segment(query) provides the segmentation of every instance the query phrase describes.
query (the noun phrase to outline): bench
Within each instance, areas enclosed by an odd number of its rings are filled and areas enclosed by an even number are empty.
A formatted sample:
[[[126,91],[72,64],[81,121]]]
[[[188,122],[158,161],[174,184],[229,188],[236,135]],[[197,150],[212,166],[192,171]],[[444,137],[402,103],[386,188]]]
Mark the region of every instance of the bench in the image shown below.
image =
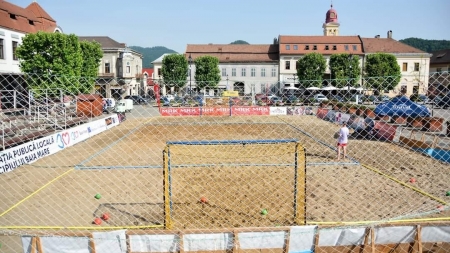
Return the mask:
[[[41,130],[29,133],[25,135],[19,136],[9,137],[4,139],[4,142],[0,142],[0,144],[3,144],[4,146],[3,148],[9,147],[10,146],[19,144],[24,143],[30,140],[32,140],[36,138],[42,137],[48,134],[48,133],[52,133],[55,131],[52,129],[43,129],[45,130]]]
[[[34,128],[39,126],[43,124],[39,122],[31,122],[33,123],[28,123],[20,125],[18,125],[3,129],[0,129],[0,135],[14,133],[17,131],[23,130],[27,128]]]

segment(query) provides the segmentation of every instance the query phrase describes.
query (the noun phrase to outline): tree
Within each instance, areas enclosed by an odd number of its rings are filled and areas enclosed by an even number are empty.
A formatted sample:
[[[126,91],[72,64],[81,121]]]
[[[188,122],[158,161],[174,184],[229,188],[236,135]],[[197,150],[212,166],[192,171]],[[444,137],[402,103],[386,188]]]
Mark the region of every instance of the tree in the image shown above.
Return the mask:
[[[95,79],[98,74],[98,69],[100,64],[100,60],[101,60],[103,56],[103,52],[99,43],[95,42],[85,41],[80,42],[81,53],[82,51],[83,62],[81,72],[80,92],[83,93],[90,93],[95,85]]]
[[[355,86],[358,82],[361,72],[359,64],[360,64],[359,56],[355,56],[345,53],[340,54],[334,54],[330,56],[329,65],[331,72],[331,79],[333,79],[332,84],[337,87],[341,88],[345,86]]]
[[[187,83],[188,71],[189,65],[188,67],[188,62],[183,54],[172,54],[166,55],[163,59],[162,63],[161,74],[162,74],[164,83],[169,86],[174,87],[177,89],[182,88]]]
[[[195,78],[196,84],[198,89],[202,89],[206,87],[211,88],[217,88],[218,84],[221,79],[219,67],[218,68],[219,63],[219,59],[216,57],[206,55],[197,58],[194,60],[195,66]]]
[[[418,38],[407,38],[405,39],[399,40],[399,41],[408,45],[416,48],[429,53],[436,51],[450,48],[450,40],[430,40]]]
[[[370,54],[366,56],[366,61],[364,69],[365,75],[365,79],[366,85],[373,89],[377,91],[386,90],[393,90],[398,84],[401,78],[401,74],[400,67],[395,56],[391,54],[381,53],[376,53],[374,54]]]
[[[313,87],[311,86],[321,87],[322,83],[323,74],[326,68],[326,61],[322,54],[316,53],[309,53],[300,58],[297,62],[297,75],[300,82],[304,88]]]
[[[78,94],[79,85],[77,80],[67,80],[80,76],[82,67],[82,55],[77,35],[67,35],[59,33],[50,33],[40,32],[27,34],[22,40],[22,44],[16,49],[16,53],[20,61],[20,67],[23,72],[29,74],[27,83],[34,92],[35,97],[39,97],[40,93],[46,91],[58,95],[62,89],[65,93]]]
[[[249,43],[243,40],[237,40],[231,43],[229,44],[249,44]]]

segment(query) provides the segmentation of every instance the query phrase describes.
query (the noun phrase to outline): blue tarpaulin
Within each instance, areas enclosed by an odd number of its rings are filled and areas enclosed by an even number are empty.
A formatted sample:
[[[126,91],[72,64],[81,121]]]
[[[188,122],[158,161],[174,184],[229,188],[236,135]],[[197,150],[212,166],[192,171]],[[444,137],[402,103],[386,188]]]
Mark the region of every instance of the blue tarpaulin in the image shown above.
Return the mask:
[[[389,101],[384,103],[380,104],[375,108],[374,113],[380,116],[396,116],[411,117],[415,118],[416,117],[430,117],[431,115],[430,111],[426,106],[417,104],[413,102],[404,96],[396,97]]]

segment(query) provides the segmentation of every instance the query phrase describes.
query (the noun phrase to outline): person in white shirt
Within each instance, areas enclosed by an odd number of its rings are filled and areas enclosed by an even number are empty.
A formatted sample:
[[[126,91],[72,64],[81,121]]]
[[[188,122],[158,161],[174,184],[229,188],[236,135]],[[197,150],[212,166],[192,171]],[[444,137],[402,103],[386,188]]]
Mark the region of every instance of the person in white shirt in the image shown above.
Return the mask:
[[[347,126],[347,122],[344,121],[342,124],[342,127],[340,128],[338,140],[337,145],[337,160],[340,160],[341,154],[341,150],[342,148],[344,158],[346,157],[347,147],[348,142],[349,130]]]

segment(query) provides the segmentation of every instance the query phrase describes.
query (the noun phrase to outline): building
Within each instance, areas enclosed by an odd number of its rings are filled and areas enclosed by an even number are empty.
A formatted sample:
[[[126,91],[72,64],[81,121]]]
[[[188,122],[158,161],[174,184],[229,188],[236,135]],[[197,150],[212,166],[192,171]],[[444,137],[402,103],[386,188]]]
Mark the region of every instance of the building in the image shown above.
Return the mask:
[[[143,88],[139,90],[142,90],[142,94],[139,95],[145,96],[149,96],[153,97],[154,95],[154,83],[155,85],[153,78],[154,69],[152,68],[143,68],[142,71],[142,79],[141,83]]]
[[[125,43],[120,43],[106,36],[79,36],[80,41],[86,40],[92,42],[94,41],[100,44],[103,52],[103,56],[99,66],[98,76],[95,88],[97,93],[105,97],[120,97],[126,95],[135,95],[142,94],[142,81],[142,54],[128,48]]]
[[[3,0],[0,3],[0,74],[17,74],[21,73],[19,66],[19,60],[15,54],[15,50],[21,43],[24,36],[29,33],[35,33],[39,31],[50,32],[58,32],[62,33],[62,29],[58,26],[56,22],[37,2],[33,2],[24,8],[18,6]]]
[[[429,85],[428,94],[430,97],[441,96],[447,93],[450,88],[449,76],[450,72],[450,49],[445,49],[443,50],[435,51],[431,53],[432,55],[430,59],[430,68]]]
[[[272,44],[259,45],[237,44],[230,44],[220,45],[216,44],[200,45],[187,45],[186,51],[185,55],[187,59],[192,58],[192,62],[199,56],[207,55],[219,58],[219,66],[220,74],[222,78],[218,85],[218,89],[209,91],[209,95],[215,95],[225,90],[238,90],[240,95],[265,92],[267,89],[271,89],[278,85],[278,71],[279,59],[278,44]],[[192,66],[192,80],[195,80],[194,76],[195,72],[195,66]]]
[[[233,79],[232,83],[233,89],[248,94],[252,86],[252,82],[263,81],[256,85],[256,92],[264,91],[263,87],[257,88],[268,79],[267,83],[278,82],[270,87],[282,89],[288,86],[299,86],[296,74],[296,61],[306,54],[313,52],[321,53],[327,59],[327,67],[324,74],[324,79],[330,78],[329,57],[334,54],[347,53],[360,59],[360,68],[363,69],[366,56],[375,53],[387,53],[395,55],[401,70],[402,77],[400,82],[394,90],[383,92],[387,95],[392,96],[402,93],[408,95],[416,92],[424,94],[428,86],[428,79],[430,59],[431,55],[427,53],[397,41],[392,38],[393,31],[388,31],[386,38],[382,38],[378,35],[373,38],[363,38],[359,36],[341,36],[337,11],[332,6],[326,13],[325,22],[322,26],[323,30],[323,36],[287,35],[279,35],[272,45],[188,45],[185,54],[187,59],[190,54],[194,58],[204,55],[218,56],[220,62],[219,66],[223,77],[219,87],[223,88],[225,78]],[[269,70],[271,74],[261,73],[262,69]],[[277,68],[277,81],[272,75]],[[235,84],[241,82],[241,87]]]

